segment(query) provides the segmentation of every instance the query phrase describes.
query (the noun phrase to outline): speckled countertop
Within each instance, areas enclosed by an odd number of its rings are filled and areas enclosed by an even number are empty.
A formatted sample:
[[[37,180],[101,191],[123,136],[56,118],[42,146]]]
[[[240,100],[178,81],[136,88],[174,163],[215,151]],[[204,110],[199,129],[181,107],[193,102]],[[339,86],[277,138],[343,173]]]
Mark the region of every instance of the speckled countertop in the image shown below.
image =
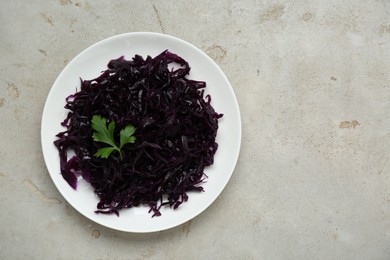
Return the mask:
[[[0,150],[0,259],[390,259],[390,2],[385,0],[367,1],[96,1],[75,0],[30,1],[2,1],[0,9],[0,132],[2,139]],[[228,77],[234,89],[241,109],[243,138],[240,157],[232,178],[220,197],[203,213],[187,223],[166,231],[148,234],[137,234],[114,231],[91,222],[76,211],[64,200],[54,185],[44,164],[40,142],[40,126],[43,107],[48,93],[56,77],[71,59],[93,43],[117,34],[136,31],[151,31],[169,34],[193,43],[215,60]]]

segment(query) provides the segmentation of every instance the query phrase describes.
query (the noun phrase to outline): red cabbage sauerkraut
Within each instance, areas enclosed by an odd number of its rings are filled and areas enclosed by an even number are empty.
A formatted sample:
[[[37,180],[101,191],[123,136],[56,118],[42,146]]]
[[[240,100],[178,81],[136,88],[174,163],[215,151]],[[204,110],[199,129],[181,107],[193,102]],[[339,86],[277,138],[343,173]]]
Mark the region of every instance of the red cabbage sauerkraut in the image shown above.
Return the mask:
[[[59,152],[61,174],[71,187],[77,189],[77,180],[79,176],[92,185],[96,194],[99,198],[96,213],[115,214],[119,216],[119,209],[148,205],[154,216],[161,216],[160,209],[166,205],[175,209],[188,200],[188,191],[203,191],[202,185],[207,177],[204,172],[205,167],[213,164],[218,145],[215,140],[218,128],[218,120],[223,116],[212,108],[210,95],[204,95],[205,82],[188,79],[190,67],[186,60],[167,50],[153,58],[136,55],[129,61],[122,57],[109,61],[107,68],[98,78],[90,80],[81,80],[81,90],[67,97],[65,108],[70,112],[61,124],[67,129],[57,134],[58,139],[54,143]],[[119,140],[119,130],[129,124],[136,126],[135,143],[123,147],[123,159],[121,160],[118,153],[112,153],[107,159],[94,157],[97,150],[106,145],[92,140],[91,118],[95,115],[99,115],[116,124],[115,138]]]

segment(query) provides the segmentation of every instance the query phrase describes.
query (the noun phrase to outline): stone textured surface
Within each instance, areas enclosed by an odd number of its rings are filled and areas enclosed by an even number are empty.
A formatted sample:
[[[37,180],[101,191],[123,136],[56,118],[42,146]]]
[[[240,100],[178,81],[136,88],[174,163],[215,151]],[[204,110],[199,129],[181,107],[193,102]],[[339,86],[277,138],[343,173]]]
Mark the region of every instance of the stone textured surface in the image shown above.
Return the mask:
[[[390,2],[386,0],[368,1],[254,1],[136,1],[132,0],[110,1],[71,0],[2,1],[0,12],[0,135],[2,139],[0,149],[0,259],[390,259],[390,17]],[[113,35],[134,31],[156,31],[179,37],[199,47],[218,63],[231,82],[240,105],[243,127],[242,149],[235,173],[225,190],[210,208],[191,221],[170,230],[149,234],[136,234],[117,232],[95,224],[76,212],[60,195],[50,178],[43,161],[40,143],[40,122],[45,99],[57,75],[72,58],[91,44]]]

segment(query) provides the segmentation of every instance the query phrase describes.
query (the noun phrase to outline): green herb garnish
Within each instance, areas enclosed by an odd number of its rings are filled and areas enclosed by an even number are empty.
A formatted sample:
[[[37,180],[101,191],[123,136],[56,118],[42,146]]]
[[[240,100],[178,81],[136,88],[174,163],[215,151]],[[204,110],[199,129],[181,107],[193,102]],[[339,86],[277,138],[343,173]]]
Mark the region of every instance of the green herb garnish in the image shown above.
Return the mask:
[[[107,119],[98,115],[94,115],[91,121],[92,123],[92,127],[95,131],[92,136],[93,140],[97,142],[101,142],[110,145],[109,147],[100,148],[93,156],[103,158],[108,158],[111,153],[115,151],[119,152],[120,157],[121,161],[123,159],[121,149],[122,151],[123,146],[129,143],[135,143],[136,137],[132,135],[135,133],[135,127],[131,125],[127,125],[125,128],[120,131],[120,143],[119,148],[116,144],[114,138],[115,123],[113,120],[109,123],[107,129]]]

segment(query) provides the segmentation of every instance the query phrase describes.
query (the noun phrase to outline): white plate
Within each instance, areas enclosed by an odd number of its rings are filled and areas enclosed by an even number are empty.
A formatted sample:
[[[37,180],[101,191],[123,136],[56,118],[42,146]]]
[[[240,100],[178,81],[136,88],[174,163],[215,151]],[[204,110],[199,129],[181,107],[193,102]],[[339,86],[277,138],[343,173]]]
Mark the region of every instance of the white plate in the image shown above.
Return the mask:
[[[102,225],[113,229],[130,232],[151,232],[164,230],[181,224],[195,217],[207,208],[220,194],[228,182],[233,172],[238,158],[241,141],[241,122],[238,104],[232,88],[227,78],[215,62],[200,50],[191,44],[174,37],[156,33],[139,32],[118,35],[99,42],[86,49],[73,59],[63,70],[54,83],[48,95],[43,112],[41,130],[41,139],[44,158],[50,175],[54,183],[64,198],[78,211],[91,220]],[[207,82],[206,94],[211,94],[212,100],[212,105],[218,113],[225,114],[219,121],[219,128],[216,140],[219,146],[215,156],[214,166],[206,167],[205,172],[209,177],[204,185],[205,192],[200,193],[194,192],[188,193],[189,197],[188,201],[175,210],[168,208],[161,208],[162,216],[151,218],[152,214],[148,213],[149,207],[145,206],[121,210],[119,216],[94,213],[98,199],[93,190],[84,180],[79,180],[77,190],[73,190],[63,178],[60,172],[60,164],[58,152],[53,143],[56,134],[66,129],[59,124],[67,116],[67,111],[64,107],[66,97],[80,89],[80,77],[84,79],[91,79],[100,75],[101,71],[105,70],[108,61],[124,55],[126,59],[131,59],[136,54],[154,57],[166,49],[177,54],[189,62],[191,69],[189,78]]]

